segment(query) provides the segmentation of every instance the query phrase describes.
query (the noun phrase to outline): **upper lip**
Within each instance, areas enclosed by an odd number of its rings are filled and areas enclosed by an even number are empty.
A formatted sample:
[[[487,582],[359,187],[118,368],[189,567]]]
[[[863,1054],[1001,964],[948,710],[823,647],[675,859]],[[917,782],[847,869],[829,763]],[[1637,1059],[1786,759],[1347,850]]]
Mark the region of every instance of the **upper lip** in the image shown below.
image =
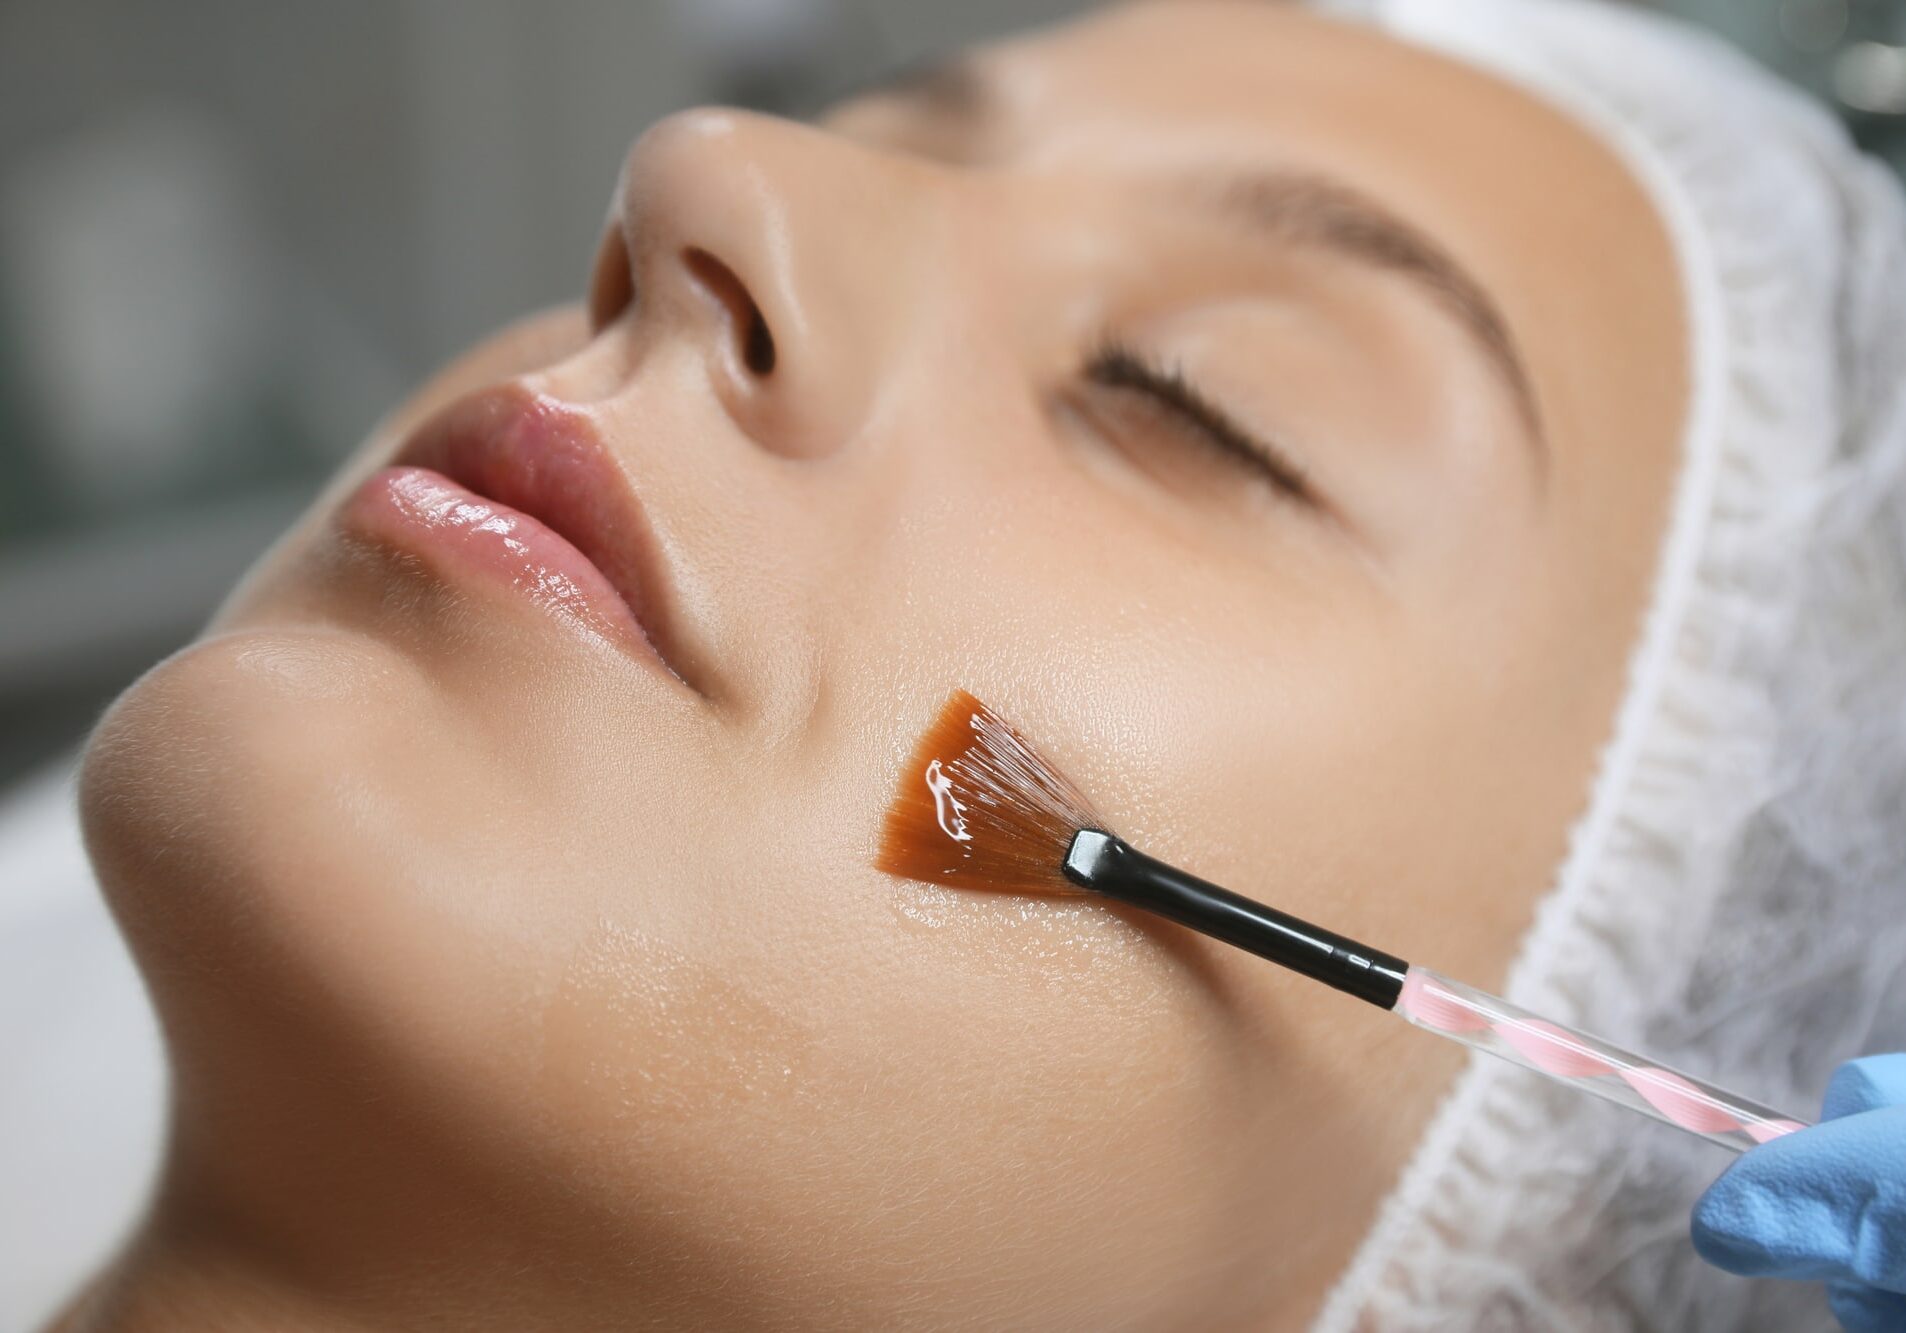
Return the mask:
[[[528,514],[567,540],[604,574],[669,668],[682,677],[680,654],[671,637],[663,562],[642,505],[615,462],[597,426],[584,411],[516,382],[479,391],[457,400],[421,424],[406,440],[392,462],[430,468],[485,498]]]

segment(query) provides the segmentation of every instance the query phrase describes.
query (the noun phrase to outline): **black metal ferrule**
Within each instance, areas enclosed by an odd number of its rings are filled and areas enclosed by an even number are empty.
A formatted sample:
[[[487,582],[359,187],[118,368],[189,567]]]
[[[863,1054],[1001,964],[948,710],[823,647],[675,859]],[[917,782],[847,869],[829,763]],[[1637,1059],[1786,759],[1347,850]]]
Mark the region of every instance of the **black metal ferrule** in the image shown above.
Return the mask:
[[[1396,1006],[1409,965],[1403,960],[1318,927],[1197,878],[1145,854],[1102,830],[1086,829],[1076,833],[1063,866],[1067,878],[1082,887],[1131,904],[1282,965],[1387,1010]]]

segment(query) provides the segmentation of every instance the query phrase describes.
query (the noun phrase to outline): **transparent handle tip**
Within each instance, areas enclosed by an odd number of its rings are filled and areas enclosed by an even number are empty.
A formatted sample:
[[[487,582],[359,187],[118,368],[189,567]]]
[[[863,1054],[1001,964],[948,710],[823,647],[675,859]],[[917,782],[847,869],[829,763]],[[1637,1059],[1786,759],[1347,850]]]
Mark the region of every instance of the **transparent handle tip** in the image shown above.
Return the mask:
[[[1498,997],[1412,965],[1394,1011],[1417,1026],[1698,1135],[1737,1152],[1805,1127],[1806,1123],[1588,1035],[1548,1021]]]

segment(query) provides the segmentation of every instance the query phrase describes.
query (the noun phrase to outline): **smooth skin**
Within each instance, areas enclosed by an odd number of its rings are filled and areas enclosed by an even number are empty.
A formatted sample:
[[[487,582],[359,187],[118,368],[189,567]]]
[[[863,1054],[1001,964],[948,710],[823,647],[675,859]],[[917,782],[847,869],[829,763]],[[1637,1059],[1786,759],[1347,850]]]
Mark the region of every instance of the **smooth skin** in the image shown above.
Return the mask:
[[[100,724],[82,773],[87,844],[160,1008],[177,1087],[164,1181],[138,1238],[75,1306],[64,1328],[1299,1328],[1358,1243],[1458,1062],[1382,1014],[1203,939],[1098,904],[936,891],[870,869],[879,821],[910,746],[953,686],[968,687],[1037,739],[1123,834],[1186,869],[1483,985],[1498,983],[1563,850],[1611,725],[1664,524],[1685,397],[1681,294],[1670,243],[1637,181],[1589,132],[1503,82],[1387,38],[1272,5],[1137,5],[978,53],[990,97],[944,79],[859,99],[812,126],[717,109],[668,117],[634,143],[585,305],[517,325],[459,361],[391,417],[193,645],[143,677]],[[502,589],[450,579],[338,533],[334,508],[420,418],[463,392],[516,377],[595,416],[660,538],[689,687]],[[1185,173],[1220,166],[1330,177],[1412,222],[1487,289],[1519,351],[1541,436],[1470,328],[1418,280],[1297,237],[1250,233],[1189,211]],[[1314,496],[1303,503],[1132,389],[1085,382],[1080,364],[1105,332],[1172,363],[1233,418],[1294,455]],[[775,342],[772,370],[749,365],[749,308]]]

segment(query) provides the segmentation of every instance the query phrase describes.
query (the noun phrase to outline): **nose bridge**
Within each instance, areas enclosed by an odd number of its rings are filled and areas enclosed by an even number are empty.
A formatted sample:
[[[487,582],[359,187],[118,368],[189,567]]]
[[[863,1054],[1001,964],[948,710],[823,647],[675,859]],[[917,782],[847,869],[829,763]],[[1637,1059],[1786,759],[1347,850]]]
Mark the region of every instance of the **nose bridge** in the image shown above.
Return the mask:
[[[922,312],[907,296],[911,232],[905,221],[931,183],[898,161],[809,127],[740,111],[705,109],[671,115],[647,131],[633,147],[624,168],[618,217],[629,259],[638,317],[674,322],[702,343],[710,376],[730,415],[761,447],[790,456],[813,457],[839,448],[866,409],[883,372],[882,359],[903,340],[900,326]]]

